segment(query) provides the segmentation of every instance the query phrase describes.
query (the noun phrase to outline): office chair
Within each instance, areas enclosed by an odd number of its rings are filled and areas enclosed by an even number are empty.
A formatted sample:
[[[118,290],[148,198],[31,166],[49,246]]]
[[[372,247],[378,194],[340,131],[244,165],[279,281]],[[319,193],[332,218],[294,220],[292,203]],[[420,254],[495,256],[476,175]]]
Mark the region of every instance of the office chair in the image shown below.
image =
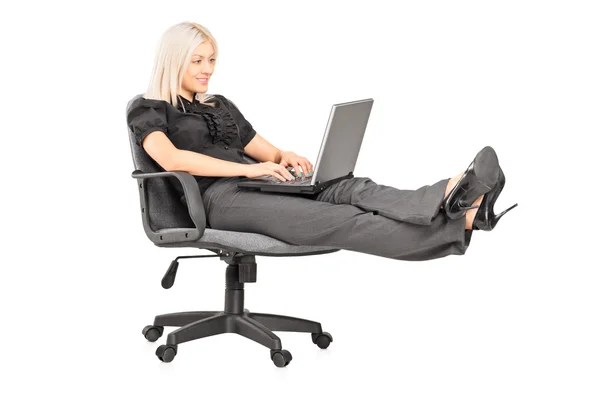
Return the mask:
[[[165,326],[179,328],[168,334],[166,344],[157,347],[156,355],[163,362],[171,362],[177,354],[179,344],[193,340],[224,333],[236,333],[268,347],[271,359],[277,367],[286,367],[292,359],[291,353],[282,348],[280,339],[272,331],[310,332],[314,344],[325,350],[333,340],[330,334],[322,331],[321,323],[287,316],[251,312],[244,308],[244,284],[257,281],[256,255],[280,257],[314,255],[336,252],[340,249],[322,246],[302,246],[294,245],[260,234],[212,229],[207,222],[203,203],[196,180],[191,174],[181,171],[161,171],[155,161],[136,143],[132,130],[128,128],[134,167],[132,177],[137,180],[140,199],[140,207],[144,230],[148,238],[159,248],[188,247],[208,250],[217,254],[176,257],[171,263],[161,282],[163,288],[168,289],[173,286],[177,272],[179,259],[188,258],[218,257],[227,264],[225,274],[226,282],[224,311],[198,311],[156,315],[153,324],[143,328],[142,333],[148,341],[155,342],[162,336]],[[174,189],[173,185],[182,185],[186,205]],[[136,95],[127,105],[127,113],[135,100],[143,95]],[[245,154],[245,159],[253,163],[259,162]]]

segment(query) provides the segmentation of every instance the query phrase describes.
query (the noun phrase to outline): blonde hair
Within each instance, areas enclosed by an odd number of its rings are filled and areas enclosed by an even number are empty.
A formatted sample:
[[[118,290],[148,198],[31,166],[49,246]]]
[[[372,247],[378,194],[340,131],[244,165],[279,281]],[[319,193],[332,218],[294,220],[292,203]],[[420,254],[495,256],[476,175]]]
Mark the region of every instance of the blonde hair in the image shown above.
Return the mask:
[[[214,48],[214,58],[218,58],[218,49],[216,41],[208,29],[196,23],[186,21],[170,27],[162,36],[158,46],[149,86],[143,97],[150,99],[163,100],[169,102],[176,107],[178,103],[178,94],[182,84],[183,78],[191,61],[192,54],[196,47],[208,39]],[[201,104],[214,97],[203,93],[196,93],[196,98]]]

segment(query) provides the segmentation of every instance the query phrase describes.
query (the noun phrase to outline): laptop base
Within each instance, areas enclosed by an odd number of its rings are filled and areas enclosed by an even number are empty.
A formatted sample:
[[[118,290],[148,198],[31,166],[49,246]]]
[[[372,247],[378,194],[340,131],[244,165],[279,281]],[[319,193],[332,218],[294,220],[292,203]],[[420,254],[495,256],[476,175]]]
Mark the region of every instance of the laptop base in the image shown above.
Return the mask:
[[[335,183],[345,179],[349,179],[354,177],[353,173],[344,176],[333,179],[326,182],[321,182],[317,181],[315,185],[275,184],[271,184],[259,179],[252,179],[242,182],[238,182],[237,186],[240,188],[263,191],[264,192],[290,193],[301,194],[307,194],[307,195],[319,193]]]

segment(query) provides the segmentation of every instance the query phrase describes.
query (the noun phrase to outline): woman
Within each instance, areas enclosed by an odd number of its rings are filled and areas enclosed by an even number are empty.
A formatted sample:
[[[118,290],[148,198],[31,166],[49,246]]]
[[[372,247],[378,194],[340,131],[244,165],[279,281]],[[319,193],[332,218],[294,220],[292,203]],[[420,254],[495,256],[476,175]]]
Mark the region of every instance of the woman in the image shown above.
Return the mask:
[[[191,22],[184,22],[169,28],[161,38],[149,87],[145,95],[132,103],[127,116],[127,122],[139,145],[151,156],[161,170],[185,171],[195,176],[202,194],[209,228],[216,229],[260,233],[292,244],[328,246],[401,260],[429,260],[455,254],[464,254],[469,244],[473,230],[492,230],[501,216],[518,204],[496,216],[492,208],[506,182],[494,149],[488,146],[480,151],[464,173],[415,190],[402,190],[376,183],[364,176],[341,180],[314,196],[262,192],[238,188],[236,184],[242,180],[270,176],[281,180],[296,179],[286,167],[293,167],[299,177],[312,175],[313,165],[309,160],[291,151],[281,151],[259,135],[231,100],[221,95],[206,96],[209,79],[213,73],[218,53],[217,41],[205,27]],[[252,164],[243,158],[244,153],[258,161]],[[182,187],[176,187],[182,197]]]

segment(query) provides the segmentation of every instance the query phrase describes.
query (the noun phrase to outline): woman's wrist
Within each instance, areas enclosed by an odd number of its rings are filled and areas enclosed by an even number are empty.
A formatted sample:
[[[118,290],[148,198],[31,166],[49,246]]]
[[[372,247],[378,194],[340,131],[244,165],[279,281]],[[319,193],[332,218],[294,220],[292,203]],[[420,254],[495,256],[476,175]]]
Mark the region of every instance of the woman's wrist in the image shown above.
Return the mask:
[[[282,160],[282,154],[284,151],[285,150],[280,150],[278,149],[275,159],[275,163],[279,164]]]
[[[248,177],[249,169],[249,168],[251,164],[240,164],[241,174],[238,174],[241,176]]]

